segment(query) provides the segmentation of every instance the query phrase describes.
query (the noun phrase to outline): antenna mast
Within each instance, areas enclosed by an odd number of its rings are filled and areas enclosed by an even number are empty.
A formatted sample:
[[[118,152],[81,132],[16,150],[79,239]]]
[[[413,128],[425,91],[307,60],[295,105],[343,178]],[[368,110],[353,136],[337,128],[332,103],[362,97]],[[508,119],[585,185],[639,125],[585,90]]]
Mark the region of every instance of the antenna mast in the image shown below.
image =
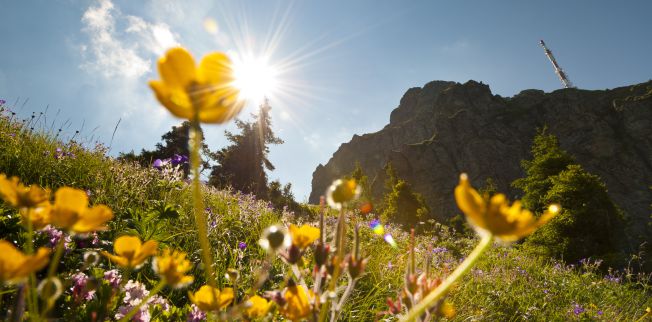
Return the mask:
[[[564,88],[575,88],[575,87],[568,78],[566,74],[558,64],[555,58],[552,53],[546,46],[543,40],[540,40],[540,44],[543,48],[545,52],[546,55],[552,64],[555,70],[555,72],[561,81]]]

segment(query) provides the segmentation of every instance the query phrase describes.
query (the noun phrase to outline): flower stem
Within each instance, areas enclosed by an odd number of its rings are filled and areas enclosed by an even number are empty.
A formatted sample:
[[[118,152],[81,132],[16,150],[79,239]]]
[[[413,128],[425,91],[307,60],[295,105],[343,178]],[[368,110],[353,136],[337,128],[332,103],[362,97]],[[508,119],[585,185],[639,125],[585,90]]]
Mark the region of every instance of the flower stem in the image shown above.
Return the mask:
[[[195,222],[197,228],[201,251],[206,283],[214,289],[216,284],[212,261],[207,229],[207,219],[204,210],[203,198],[201,190],[200,179],[200,173],[199,168],[201,163],[200,148],[202,140],[202,133],[199,120],[199,106],[196,102],[193,106],[194,111],[190,131],[190,159],[192,175],[192,193]],[[217,302],[217,297],[213,299]]]
[[[29,286],[27,293],[27,307],[30,313],[30,320],[34,321],[34,316],[36,316],[38,309],[38,298],[36,292],[36,277],[34,272],[31,272],[28,280]],[[32,255],[34,250],[33,241],[33,234],[34,236],[33,225],[31,219],[31,208],[27,208],[27,214],[23,217],[27,223],[27,228],[26,255]]]
[[[336,246],[337,254],[333,261],[334,267],[328,290],[329,294],[326,295],[326,300],[321,307],[319,321],[322,322],[326,320],[326,316],[328,311],[328,307],[331,301],[331,295],[335,295],[332,300],[335,300],[336,296],[337,282],[339,278],[341,268],[339,264],[343,261],[344,253],[344,247],[346,230],[345,227],[345,218],[346,220],[344,205],[342,205],[337,225],[336,238]]]
[[[493,235],[487,233],[481,240],[469,256],[455,270],[452,274],[445,279],[443,283],[422,300],[405,315],[400,321],[404,322],[409,321],[415,321],[420,316],[433,304],[442,297],[457,280],[470,270],[474,263],[479,259],[481,254],[485,252],[489,247],[493,239]]]
[[[161,291],[165,285],[166,284],[164,280],[161,280],[155,287],[155,288],[151,290],[149,294],[143,299],[133,308],[129,311],[127,315],[126,315],[118,321],[121,322],[125,322],[131,320],[131,319],[140,309],[140,307],[148,302],[151,297],[152,297]]]
[[[50,281],[53,277],[56,272],[57,268],[63,252],[65,241],[65,235],[62,235],[57,244],[54,256],[51,262],[49,267],[46,281]],[[41,313],[41,318],[44,319],[48,312],[54,304],[54,301],[50,299],[46,299],[45,307]],[[51,285],[50,283],[46,283],[43,291],[47,294],[51,294],[52,290],[50,289]]]

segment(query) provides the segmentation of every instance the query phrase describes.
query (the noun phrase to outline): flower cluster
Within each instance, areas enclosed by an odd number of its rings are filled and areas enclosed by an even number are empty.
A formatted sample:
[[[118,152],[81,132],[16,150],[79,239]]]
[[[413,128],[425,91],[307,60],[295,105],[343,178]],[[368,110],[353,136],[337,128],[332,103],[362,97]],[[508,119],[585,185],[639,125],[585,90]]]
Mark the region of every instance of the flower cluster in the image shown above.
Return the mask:
[[[164,159],[157,159],[152,163],[152,167],[160,170],[166,166],[171,165],[169,166],[176,167],[182,165],[188,164],[189,159],[188,158],[188,157],[184,155],[174,154],[172,157]]]

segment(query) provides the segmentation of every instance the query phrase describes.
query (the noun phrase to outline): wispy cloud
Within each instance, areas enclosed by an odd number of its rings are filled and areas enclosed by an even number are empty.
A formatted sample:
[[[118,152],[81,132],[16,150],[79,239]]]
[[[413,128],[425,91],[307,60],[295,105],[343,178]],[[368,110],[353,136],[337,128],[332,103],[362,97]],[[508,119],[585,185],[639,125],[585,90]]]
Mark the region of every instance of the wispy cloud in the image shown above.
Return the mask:
[[[98,73],[107,78],[115,77],[138,78],[149,72],[152,64],[152,56],[157,56],[161,54],[168,48],[178,44],[177,37],[166,23],[154,23],[147,21],[141,17],[130,15],[125,15],[109,0],[98,0],[95,4],[90,6],[82,15],[83,31],[88,37],[88,42],[80,46],[83,61],[80,66],[84,70],[90,73]],[[122,29],[117,28],[122,25]]]

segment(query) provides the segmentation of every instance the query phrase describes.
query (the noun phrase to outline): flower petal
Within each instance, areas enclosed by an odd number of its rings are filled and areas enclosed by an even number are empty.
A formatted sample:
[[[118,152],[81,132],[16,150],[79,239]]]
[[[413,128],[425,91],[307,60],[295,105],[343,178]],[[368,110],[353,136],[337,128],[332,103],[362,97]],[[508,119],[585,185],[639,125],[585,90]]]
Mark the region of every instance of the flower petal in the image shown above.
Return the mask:
[[[184,91],[178,90],[172,90],[166,86],[162,81],[150,81],[149,84],[154,92],[159,102],[165,107],[174,115],[179,118],[190,119],[192,118],[192,109],[190,99]]]
[[[90,209],[89,209],[82,214],[77,222],[73,225],[72,230],[78,233],[84,233],[99,230],[103,230],[107,229],[105,223],[113,218],[113,213],[111,209],[106,206],[102,205],[97,205]]]
[[[163,82],[169,88],[174,89],[185,90],[190,83],[195,79],[196,74],[195,63],[193,58],[188,51],[180,47],[169,49],[165,56],[159,59],[158,64],[159,73]]]
[[[55,194],[55,207],[58,210],[65,210],[73,212],[79,214],[83,212],[87,209],[88,203],[88,197],[85,191],[68,187],[62,187],[57,190]]]
[[[114,252],[118,255],[126,258],[130,260],[130,261],[134,259],[135,255],[140,251],[141,247],[141,241],[139,237],[133,236],[121,236],[116,239],[114,243]]]
[[[466,216],[472,224],[484,229],[488,228],[484,217],[485,209],[486,208],[484,199],[479,194],[476,190],[472,188],[468,180],[468,176],[465,174],[461,174],[459,184],[455,189],[455,198],[459,208],[464,212]]]
[[[197,72],[197,78],[199,82],[203,84],[219,85],[227,84],[233,82],[234,77],[233,75],[232,62],[226,54],[219,52],[213,52],[203,57],[199,65]]]
[[[128,259],[124,257],[111,254],[105,251],[102,251],[101,254],[106,257],[114,263],[122,267],[130,267],[130,264]]]

